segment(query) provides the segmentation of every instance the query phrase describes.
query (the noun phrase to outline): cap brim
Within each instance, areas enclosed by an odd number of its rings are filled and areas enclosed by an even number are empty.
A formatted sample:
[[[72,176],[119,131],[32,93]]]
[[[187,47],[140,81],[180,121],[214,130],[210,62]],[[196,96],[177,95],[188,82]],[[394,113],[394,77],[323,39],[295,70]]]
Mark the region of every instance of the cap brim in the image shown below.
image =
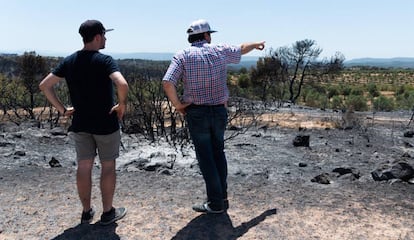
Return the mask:
[[[211,30],[206,32],[197,33],[191,32],[188,31],[190,30],[187,30],[187,34],[189,35],[193,35],[205,33],[214,33],[218,31]]]
[[[113,29],[105,29],[104,33],[105,31],[105,33],[111,31],[115,30]]]

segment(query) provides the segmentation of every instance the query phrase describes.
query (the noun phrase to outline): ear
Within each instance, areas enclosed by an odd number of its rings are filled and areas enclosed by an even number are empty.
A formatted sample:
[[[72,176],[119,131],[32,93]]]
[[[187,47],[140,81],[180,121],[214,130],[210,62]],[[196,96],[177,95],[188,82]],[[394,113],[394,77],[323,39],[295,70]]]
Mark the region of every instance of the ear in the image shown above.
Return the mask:
[[[209,43],[211,43],[211,34],[207,32],[205,32],[204,35],[204,39]]]
[[[94,41],[100,41],[102,38],[103,37],[102,34],[96,34],[94,38]]]

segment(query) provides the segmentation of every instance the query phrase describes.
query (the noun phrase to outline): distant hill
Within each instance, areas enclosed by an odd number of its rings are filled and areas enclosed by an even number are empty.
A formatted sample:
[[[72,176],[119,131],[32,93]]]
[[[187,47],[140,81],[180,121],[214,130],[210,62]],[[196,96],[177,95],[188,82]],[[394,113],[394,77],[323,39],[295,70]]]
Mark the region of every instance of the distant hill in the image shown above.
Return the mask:
[[[112,53],[108,52],[107,54],[111,55],[113,58],[118,59],[141,59],[157,61],[170,61],[172,58],[174,54],[175,53],[170,53],[150,52],[146,52],[126,53]]]
[[[159,61],[170,61],[174,55],[174,53],[169,53],[149,52],[138,52],[136,53],[107,53],[109,54],[116,59],[143,59]],[[249,66],[255,65],[259,57],[255,56],[243,56],[241,62],[243,62],[239,65],[244,66],[246,66],[251,67]]]
[[[349,60],[344,63],[346,67],[361,66],[368,66],[386,68],[414,68],[414,58],[403,58],[399,57],[401,58],[361,58]]]
[[[398,57],[394,58],[360,58],[348,60],[347,59],[344,63],[346,67],[363,66],[367,66],[385,68],[414,68],[414,58],[406,57]],[[117,59],[138,59],[158,61],[170,61],[175,53],[155,52],[145,52],[125,53],[105,52],[104,53],[108,54]],[[259,58],[258,56],[243,56],[240,64],[230,65],[230,68],[238,69],[244,67],[248,69],[252,67],[256,66],[256,63]],[[44,56],[56,56],[63,57],[68,55],[71,53],[44,52],[37,52],[37,54]],[[0,49],[0,55],[14,55],[15,53],[8,51],[3,53]],[[16,54],[23,54],[23,52],[16,51]]]
[[[344,62],[345,67],[365,66],[369,67],[390,68],[409,68],[414,69],[414,58],[405,58],[400,57],[396,58],[361,58],[348,60]],[[242,57],[242,61],[238,65],[233,65],[233,67],[238,68],[244,67],[248,69],[251,67],[255,67],[259,57]]]
[[[143,59],[157,61],[170,61],[174,55],[174,53],[165,53],[143,52],[138,52],[136,53],[109,53],[113,58],[118,59]],[[233,64],[229,65],[229,69],[235,69],[237,70],[243,67],[247,68],[248,69],[253,66],[256,66],[256,63],[259,57],[255,56],[243,56],[240,63],[238,64]]]
[[[138,59],[158,61],[171,61],[171,60],[175,53],[159,52],[143,52],[127,53],[123,53],[109,52],[103,51],[103,53],[110,55],[115,59]],[[256,66],[256,63],[259,57],[255,56],[243,56],[240,64],[233,64],[232,67],[239,68],[244,67],[249,68],[252,66]],[[72,53],[54,52],[47,51],[45,52],[35,52],[41,56],[60,57],[64,57]],[[25,52],[20,51],[16,51],[16,53],[8,51],[3,53],[0,49],[0,55],[21,55]]]
[[[385,68],[414,68],[414,58],[409,58],[397,57],[395,58],[361,58],[348,60],[344,62],[346,67],[363,66],[367,66]],[[117,59],[141,59],[159,61],[170,61],[175,53],[149,52],[122,53],[114,53],[108,52],[108,54]],[[257,56],[243,56],[239,64],[234,64],[230,65],[230,68],[239,69],[243,67],[248,69],[256,66],[257,60],[260,58]]]

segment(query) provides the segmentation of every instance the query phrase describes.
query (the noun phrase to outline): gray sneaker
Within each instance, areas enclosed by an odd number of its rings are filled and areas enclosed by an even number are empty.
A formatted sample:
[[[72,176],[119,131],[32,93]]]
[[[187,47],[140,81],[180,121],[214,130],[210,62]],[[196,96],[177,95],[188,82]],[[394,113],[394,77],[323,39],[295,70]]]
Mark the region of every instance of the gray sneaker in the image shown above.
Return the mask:
[[[210,208],[209,203],[207,202],[204,203],[199,205],[194,205],[192,208],[194,211],[203,213],[212,214],[219,214],[224,212],[224,210],[222,209],[214,209]]]
[[[127,209],[123,207],[119,207],[121,208],[112,208],[110,211],[102,213],[101,218],[100,224],[103,225],[108,225],[115,222],[116,221],[121,219],[126,215],[127,211]]]

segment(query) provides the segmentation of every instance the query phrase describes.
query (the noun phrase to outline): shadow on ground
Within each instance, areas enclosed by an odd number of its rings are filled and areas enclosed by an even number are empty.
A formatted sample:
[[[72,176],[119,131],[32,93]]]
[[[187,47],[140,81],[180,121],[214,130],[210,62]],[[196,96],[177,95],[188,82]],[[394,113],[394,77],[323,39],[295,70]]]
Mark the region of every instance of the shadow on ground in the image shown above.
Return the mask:
[[[261,222],[265,220],[266,217],[277,213],[277,209],[271,209],[264,212],[258,216],[249,221],[250,222],[243,223],[239,226],[235,227],[234,228],[228,213],[215,215],[213,214],[204,214],[197,217],[190,222],[173,237],[172,240],[183,240],[187,239],[191,240],[195,239],[200,240],[217,240],[221,239],[230,240],[234,240],[244,235],[251,228],[257,225]]]
[[[72,228],[67,229],[61,234],[51,240],[75,240],[73,239],[82,240],[101,239],[110,240],[120,240],[120,237],[116,233],[116,227],[119,226],[115,223],[107,226],[103,226],[98,223],[93,224],[80,224]]]

